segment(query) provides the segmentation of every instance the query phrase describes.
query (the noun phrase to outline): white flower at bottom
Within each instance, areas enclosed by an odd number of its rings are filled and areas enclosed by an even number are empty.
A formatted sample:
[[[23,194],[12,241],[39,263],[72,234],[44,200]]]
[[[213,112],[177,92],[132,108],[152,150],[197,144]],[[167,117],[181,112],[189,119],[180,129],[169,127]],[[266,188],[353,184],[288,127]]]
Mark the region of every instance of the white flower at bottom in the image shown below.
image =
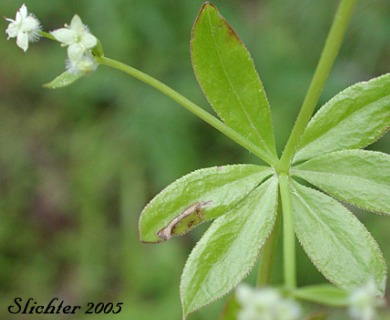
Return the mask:
[[[384,305],[384,301],[378,296],[377,288],[373,280],[371,279],[363,286],[357,288],[352,291],[349,298],[349,312],[352,319],[357,320],[374,320],[378,318],[376,308]]]
[[[68,59],[66,65],[66,67],[69,73],[76,74],[86,75],[96,70],[96,69],[98,65],[91,54],[84,54],[82,57],[77,60]]]
[[[16,38],[16,43],[23,51],[27,51],[29,42],[35,41],[39,38],[41,29],[40,22],[33,14],[29,13],[24,3],[17,12],[16,15],[15,20],[7,18],[5,19],[10,22],[10,23],[5,32],[8,34],[8,39],[12,38]]]
[[[301,313],[300,306],[294,301],[289,299],[285,299],[279,294],[277,290],[269,288],[259,289],[254,289],[247,285],[243,284],[236,289],[236,298],[242,308],[238,314],[238,320],[295,320],[300,319]]]

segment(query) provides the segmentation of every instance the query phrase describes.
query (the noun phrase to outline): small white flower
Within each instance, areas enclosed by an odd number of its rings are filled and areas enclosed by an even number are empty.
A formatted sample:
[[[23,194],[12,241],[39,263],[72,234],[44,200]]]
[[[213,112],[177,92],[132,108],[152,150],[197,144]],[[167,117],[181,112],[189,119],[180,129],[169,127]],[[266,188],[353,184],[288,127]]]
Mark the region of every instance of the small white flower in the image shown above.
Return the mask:
[[[10,22],[10,23],[5,32],[8,34],[8,39],[12,38],[16,38],[16,43],[23,51],[27,51],[29,42],[35,41],[39,38],[41,29],[40,22],[33,14],[29,13],[24,3],[17,12],[15,20],[7,18],[5,19]]]
[[[68,59],[66,65],[67,70],[71,73],[76,74],[86,75],[96,70],[97,66],[97,64],[91,54],[85,53],[80,59],[76,60],[74,60]]]
[[[83,24],[79,16],[75,15],[72,19],[70,25],[65,25],[65,28],[61,28],[53,31],[50,33],[64,46],[68,46],[68,57],[71,63],[78,63],[83,57],[86,52],[96,46],[97,42],[97,38],[90,33],[88,27]]]
[[[278,292],[279,291],[270,288],[258,289],[254,289],[247,285],[243,284],[236,289],[236,298],[242,308],[239,312],[238,316],[238,320],[295,320],[300,319],[301,313],[300,306],[292,300],[283,298]]]
[[[372,320],[377,319],[378,315],[377,316],[376,308],[384,305],[384,301],[378,296],[378,292],[377,288],[373,279],[371,279],[364,286],[354,289],[351,293],[349,299],[349,312],[352,319],[357,320]]]

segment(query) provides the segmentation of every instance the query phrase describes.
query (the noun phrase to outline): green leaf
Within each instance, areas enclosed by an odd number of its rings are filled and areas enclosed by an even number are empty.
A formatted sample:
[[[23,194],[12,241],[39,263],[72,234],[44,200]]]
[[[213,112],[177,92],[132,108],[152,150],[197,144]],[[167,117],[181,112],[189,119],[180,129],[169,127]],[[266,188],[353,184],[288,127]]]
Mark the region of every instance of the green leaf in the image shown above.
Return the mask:
[[[215,167],[197,170],[179,179],[170,185],[160,193],[146,206],[141,214],[139,225],[140,235],[141,241],[155,243],[164,241],[169,239],[173,236],[177,236],[185,233],[200,223],[217,217],[225,213],[235,205],[266,178],[273,174],[272,168],[253,165],[232,165],[230,166]]]
[[[293,182],[291,186],[295,228],[297,236],[303,248],[319,271],[331,282],[342,289],[351,289],[356,286],[363,285],[373,278],[379,291],[383,294],[385,288],[386,274],[386,266],[379,247],[371,235],[364,226],[352,213],[336,200],[320,192]]]
[[[310,160],[299,165],[292,169],[292,174],[302,178],[325,191],[331,195],[339,199],[367,210],[385,213],[390,213],[390,156],[384,153],[361,150],[344,150],[326,154]]]
[[[76,81],[84,75],[78,74],[70,73],[66,71],[57,77],[52,81],[48,83],[43,85],[45,88],[54,89],[65,87],[70,85]]]
[[[299,299],[321,304],[331,306],[338,307],[347,306],[349,302],[349,292],[345,290],[337,288],[331,285],[325,284],[315,285],[300,288],[296,289],[293,293],[294,297]]]
[[[369,81],[356,84],[339,93],[321,108],[309,123],[302,136],[299,147],[294,159],[294,162],[302,161],[322,154],[344,149],[351,149],[362,148],[372,143],[382,136],[390,127],[390,73]]]
[[[276,159],[275,143],[272,126],[270,108],[262,84],[257,73],[252,59],[246,48],[233,29],[212,4],[207,2],[203,6],[195,22],[192,33],[191,51],[193,68],[198,81],[209,102],[222,120],[229,126],[270,155]]]
[[[232,289],[248,274],[255,263],[262,247],[273,228],[277,212],[277,201],[278,191],[277,177],[272,177],[254,190],[242,201],[229,212],[215,220],[203,236],[189,256],[183,271],[181,282],[181,296],[184,316],[221,297]]]

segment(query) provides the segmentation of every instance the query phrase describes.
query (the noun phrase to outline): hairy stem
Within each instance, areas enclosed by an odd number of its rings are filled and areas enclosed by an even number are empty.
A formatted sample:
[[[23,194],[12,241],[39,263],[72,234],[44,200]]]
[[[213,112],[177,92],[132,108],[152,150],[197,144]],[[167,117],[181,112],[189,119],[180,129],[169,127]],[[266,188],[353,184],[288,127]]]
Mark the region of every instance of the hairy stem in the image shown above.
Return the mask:
[[[282,205],[283,215],[283,243],[284,277],[286,288],[292,290],[296,288],[296,262],[295,243],[294,222],[293,213],[290,194],[289,181],[289,176],[282,172],[279,176],[279,185]]]
[[[281,208],[281,204],[279,202],[278,208],[278,212],[274,227],[267,241],[262,250],[258,272],[256,286],[259,287],[263,287],[269,285],[271,281],[274,261],[275,255],[275,251],[278,238],[280,233],[281,219],[282,212]]]
[[[192,113],[200,118],[243,147],[257,156],[271,166],[275,164],[277,160],[266,153],[254,144],[232,129],[212,115],[177,92],[163,83],[152,77],[136,69],[118,61],[104,57],[96,57],[96,61],[100,64],[108,66],[119,70],[147,84],[161,92],[172,99]]]
[[[325,83],[331,70],[342,43],[353,8],[355,4],[356,0],[342,0],[339,6],[327,39],[320,59],[301,109],[289,139],[286,145],[277,170],[287,172],[299,142],[299,140],[311,117],[317,104]]]

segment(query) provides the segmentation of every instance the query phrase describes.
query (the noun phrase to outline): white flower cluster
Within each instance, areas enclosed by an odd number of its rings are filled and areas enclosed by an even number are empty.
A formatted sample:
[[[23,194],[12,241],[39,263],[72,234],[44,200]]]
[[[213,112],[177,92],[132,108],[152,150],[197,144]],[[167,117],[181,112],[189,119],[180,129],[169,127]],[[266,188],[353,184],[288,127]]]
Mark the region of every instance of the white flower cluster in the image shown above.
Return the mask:
[[[63,46],[68,46],[68,55],[67,68],[70,73],[77,73],[86,74],[95,70],[97,66],[92,54],[91,49],[97,45],[97,38],[90,33],[88,27],[83,24],[79,16],[75,15],[72,19],[70,25],[65,25],[65,28],[61,28],[51,32],[57,41],[61,42]]]
[[[254,289],[245,284],[241,284],[236,290],[236,298],[241,306],[238,316],[238,320],[296,320],[301,319],[301,309],[298,303],[290,299],[283,298],[277,290],[269,288],[259,289]]]
[[[92,54],[92,49],[96,46],[98,42],[97,38],[90,33],[88,27],[83,24],[79,16],[75,15],[69,25],[65,25],[65,27],[50,32],[52,36],[64,46],[68,46],[68,57],[66,65],[68,72],[82,75],[87,74],[93,71],[97,68],[97,64]],[[15,20],[6,18],[10,23],[6,31],[8,35],[8,39],[12,38],[16,38],[16,43],[23,51],[27,51],[29,42],[36,41],[41,35],[41,26],[39,21],[33,14],[29,13],[25,4],[24,3],[18,11],[17,11]]]

